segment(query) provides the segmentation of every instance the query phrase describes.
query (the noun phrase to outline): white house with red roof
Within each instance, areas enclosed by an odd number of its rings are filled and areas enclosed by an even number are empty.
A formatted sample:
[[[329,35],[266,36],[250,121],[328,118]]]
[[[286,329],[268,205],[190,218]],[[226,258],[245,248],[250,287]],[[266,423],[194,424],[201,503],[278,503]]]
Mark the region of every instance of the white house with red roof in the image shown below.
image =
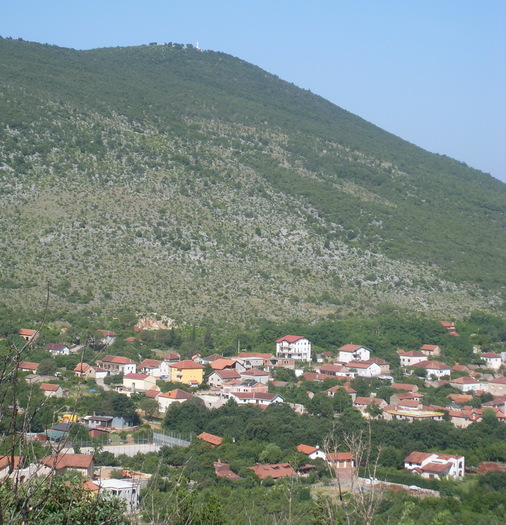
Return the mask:
[[[22,371],[30,372],[35,374],[39,366],[39,363],[21,361],[18,364],[18,368],[21,372]]]
[[[292,359],[296,361],[309,362],[311,361],[311,342],[306,338],[302,336],[291,335],[287,335],[275,341],[276,343],[276,356],[283,358]]]
[[[408,367],[427,359],[427,356],[423,353],[419,351],[405,351],[400,349],[396,352],[399,356],[401,366]]]
[[[68,355],[70,354],[70,350],[68,346],[64,344],[48,343],[50,344],[45,345],[44,349],[49,351],[52,355]]]
[[[464,392],[476,391],[481,389],[481,385],[478,380],[467,376],[463,376],[455,379],[450,380],[450,386],[458,389]]]
[[[326,459],[326,453],[318,447],[311,446],[303,444],[297,445],[297,451],[308,456],[308,458],[312,460],[319,459]]]
[[[351,361],[366,361],[370,359],[371,354],[371,350],[363,346],[359,345],[350,344],[346,344],[338,349],[338,362],[348,363]]]
[[[382,375],[382,370],[380,365],[375,362],[371,360],[362,361],[354,360],[348,362],[346,366],[348,370],[351,377],[359,376],[362,377],[376,377]]]
[[[132,360],[126,357],[121,356],[105,355],[101,360],[97,360],[97,366],[103,370],[104,370],[110,375],[116,375],[122,373],[125,375],[132,373],[136,373],[136,363]]]
[[[165,413],[172,403],[178,402],[182,403],[188,400],[196,397],[196,396],[183,390],[179,389],[175,389],[168,392],[161,394],[157,397],[161,413]]]
[[[152,359],[145,359],[140,363],[139,368],[140,372],[149,375],[151,375],[156,378],[165,377],[169,376],[169,363],[165,361],[156,360]]]
[[[456,479],[464,477],[465,461],[464,456],[432,453],[424,453],[415,451],[408,455],[404,460],[404,469],[420,474],[422,477],[430,479],[441,479],[449,477]]]
[[[501,355],[493,352],[485,352],[480,355],[480,359],[481,359],[485,362],[485,366],[492,369],[497,370],[501,367],[503,363]]]
[[[156,385],[156,378],[147,374],[137,373],[128,373],[123,378],[123,387],[131,392],[145,392],[149,390]]]
[[[451,372],[450,366],[440,362],[426,360],[428,361],[422,361],[413,365],[412,364],[412,368],[419,369],[426,369],[428,377],[433,376],[439,379],[446,376],[450,376]]]

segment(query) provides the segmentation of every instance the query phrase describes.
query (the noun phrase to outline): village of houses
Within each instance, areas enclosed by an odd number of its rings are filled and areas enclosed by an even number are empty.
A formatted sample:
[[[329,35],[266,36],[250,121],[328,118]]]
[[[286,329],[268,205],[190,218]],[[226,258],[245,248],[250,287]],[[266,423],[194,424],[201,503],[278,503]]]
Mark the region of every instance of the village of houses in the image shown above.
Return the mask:
[[[422,369],[426,386],[435,388],[448,384],[461,392],[449,395],[446,406],[427,405],[416,384],[395,381],[390,372],[391,363],[374,356],[374,350],[358,344],[346,344],[334,351],[313,355],[311,342],[305,336],[287,335],[272,342],[273,354],[239,351],[236,356],[210,355],[195,355],[190,359],[182,359],[176,351],[138,362],[123,356],[106,354],[117,335],[102,329],[101,335],[106,355],[91,363],[81,362],[73,369],[76,377],[95,380],[96,384],[106,389],[113,389],[126,396],[141,394],[158,403],[157,419],[163,418],[172,404],[199,397],[208,409],[218,408],[232,399],[238,404],[253,404],[263,409],[272,404],[286,402],[281,395],[272,391],[287,383],[273,379],[276,369],[284,368],[294,372],[299,386],[308,382],[322,382],[331,377],[340,382],[323,392],[330,397],[344,391],[350,398],[352,405],[366,418],[396,419],[409,421],[432,420],[437,421],[448,420],[457,427],[463,428],[481,420],[484,409],[493,410],[498,420],[506,421],[506,352],[499,354],[487,352],[478,354],[481,365],[446,365],[442,359],[442,348],[429,342],[414,350],[397,350],[400,366],[406,377]],[[125,479],[108,479],[94,463],[93,453],[76,454],[58,447],[58,452],[42,459],[36,465],[25,465],[22,458],[0,457],[0,480],[6,477],[43,475],[52,470],[57,472],[71,470],[80,471],[87,480],[90,490],[106,490],[126,500],[130,511],[138,508],[139,489],[149,476],[125,471]],[[464,478],[465,461],[463,456],[413,450],[404,460],[405,469],[429,479]],[[89,429],[90,436],[123,431],[129,423],[109,414],[79,414],[66,421],[60,421],[38,438],[49,441],[57,434],[61,437],[72,422],[77,419]],[[335,472],[344,479],[354,475],[356,460],[350,452],[328,452],[318,443],[301,443],[296,449],[310,460],[321,459],[330,464]],[[63,398],[68,394],[59,384],[58,372],[54,377],[37,376],[38,363],[21,361],[18,366],[19,370],[27,373],[23,380],[34,383],[47,397]],[[397,392],[388,399],[381,399],[373,394],[361,398],[351,386],[355,377],[378,378]],[[305,475],[312,465],[306,465],[296,470],[288,463],[251,465],[251,468],[260,479]],[[233,480],[240,477],[219,459],[215,464],[215,475]],[[62,344],[47,344],[44,348],[53,355],[70,355],[76,349]],[[195,437],[217,448],[221,445],[223,438],[205,432]],[[36,344],[38,331],[22,328],[19,333],[28,344]],[[474,396],[488,393],[491,400],[478,407],[471,403]],[[162,393],[159,381],[168,381],[183,386]],[[121,375],[121,384],[103,385],[105,377]],[[459,337],[452,323],[442,322],[448,333]],[[296,413],[305,413],[304,405],[288,403]],[[126,342],[135,342],[137,338],[131,337]],[[371,404],[380,410],[371,411]]]

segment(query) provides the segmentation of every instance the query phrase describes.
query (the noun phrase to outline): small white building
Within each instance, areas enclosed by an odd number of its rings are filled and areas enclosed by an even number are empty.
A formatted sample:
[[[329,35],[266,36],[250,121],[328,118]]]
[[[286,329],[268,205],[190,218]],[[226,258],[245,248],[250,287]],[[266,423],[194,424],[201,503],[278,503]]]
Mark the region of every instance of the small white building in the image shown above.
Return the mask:
[[[366,361],[370,359],[371,351],[367,348],[363,346],[359,345],[350,344],[346,344],[338,349],[339,352],[338,359],[339,362],[347,363],[351,361]]]
[[[138,480],[130,479],[105,479],[96,482],[102,491],[104,491],[112,496],[125,500],[128,513],[138,510],[140,505],[140,484]]]
[[[59,344],[52,343],[45,345],[44,349],[49,351],[53,356],[58,355],[68,355],[70,354],[70,350],[68,346],[64,344]]]
[[[305,337],[293,335],[288,335],[276,340],[276,356],[283,358],[292,359],[296,361],[311,362],[311,342]]]
[[[413,452],[404,459],[404,469],[420,474],[422,477],[430,479],[441,479],[449,477],[457,479],[464,477],[465,460],[464,456],[451,455],[445,454],[429,453]]]
[[[484,362],[485,360],[485,365],[486,367],[491,369],[498,370],[502,365],[502,359],[501,355],[493,352],[485,352],[480,355],[480,360],[481,358]]]

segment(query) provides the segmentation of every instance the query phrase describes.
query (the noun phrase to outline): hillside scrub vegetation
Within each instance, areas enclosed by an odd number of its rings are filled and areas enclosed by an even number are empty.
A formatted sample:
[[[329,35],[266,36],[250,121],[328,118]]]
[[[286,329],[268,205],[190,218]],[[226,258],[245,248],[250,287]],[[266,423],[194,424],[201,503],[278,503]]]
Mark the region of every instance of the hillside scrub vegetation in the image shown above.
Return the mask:
[[[210,310],[219,321],[246,322],[259,319],[312,321],[361,312],[374,313],[385,303],[416,311],[444,312],[460,317],[477,308],[501,311],[504,276],[499,263],[505,257],[504,184],[445,156],[430,154],[370,124],[327,101],[229,55],[173,44],[79,51],[0,38],[0,192],[2,244],[6,247],[0,264],[0,285],[4,301],[14,306],[41,303],[49,280],[52,301],[67,309],[90,308],[163,311],[175,318],[191,322],[205,320]]]

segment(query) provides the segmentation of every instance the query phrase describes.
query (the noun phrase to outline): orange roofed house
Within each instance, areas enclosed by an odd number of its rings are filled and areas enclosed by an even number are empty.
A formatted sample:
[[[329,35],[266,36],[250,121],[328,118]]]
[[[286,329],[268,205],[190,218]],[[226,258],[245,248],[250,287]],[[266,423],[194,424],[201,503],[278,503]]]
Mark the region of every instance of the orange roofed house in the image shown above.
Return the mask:
[[[204,371],[205,367],[202,365],[191,360],[184,360],[169,365],[169,381],[176,382],[196,386],[202,384]]]

